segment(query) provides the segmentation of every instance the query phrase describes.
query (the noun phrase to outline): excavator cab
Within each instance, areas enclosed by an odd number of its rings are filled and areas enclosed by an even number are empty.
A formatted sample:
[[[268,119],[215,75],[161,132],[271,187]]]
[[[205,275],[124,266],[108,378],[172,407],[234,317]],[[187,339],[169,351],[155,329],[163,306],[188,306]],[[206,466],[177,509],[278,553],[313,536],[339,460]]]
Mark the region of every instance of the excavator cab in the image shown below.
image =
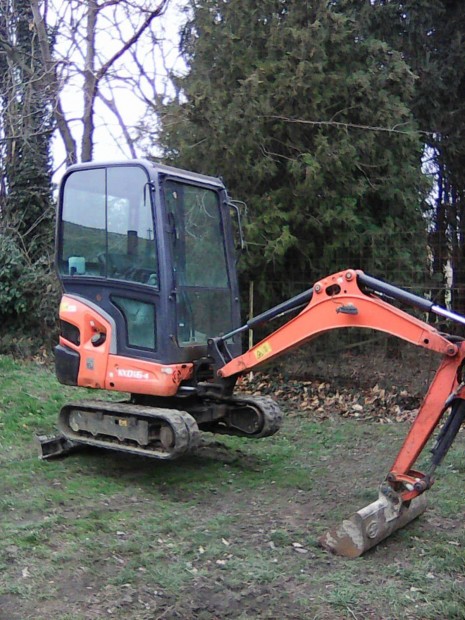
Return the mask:
[[[235,380],[219,380],[211,349],[212,343],[223,336],[229,340],[228,359],[240,354],[240,312],[233,228],[230,213],[231,204],[222,180],[141,160],[122,163],[88,163],[70,166],[60,185],[56,243],[56,266],[63,289],[59,315],[61,331],[55,354],[56,376],[62,384],[129,393],[129,399],[111,403],[99,400],[67,404],[60,411],[57,424],[61,434],[51,440],[40,440],[43,459],[63,453],[72,445],[85,444],[164,459],[174,458],[194,449],[202,431],[260,438],[277,432],[281,421],[281,412],[274,402],[265,398],[244,398],[233,395]]]
[[[56,252],[56,267],[65,293],[82,300],[103,314],[112,326],[111,354],[135,359],[160,362],[165,365],[191,362],[206,355],[208,339],[231,331],[240,324],[240,307],[235,262],[235,253],[228,195],[222,182],[218,179],[140,160],[121,163],[89,163],[70,166],[60,186]],[[56,348],[57,375],[65,383],[76,384],[81,361],[77,351],[61,344]],[[82,337],[76,324],[61,317],[62,336],[76,345]],[[91,345],[96,353],[106,334],[97,328]],[[238,340],[231,345],[239,353]]]

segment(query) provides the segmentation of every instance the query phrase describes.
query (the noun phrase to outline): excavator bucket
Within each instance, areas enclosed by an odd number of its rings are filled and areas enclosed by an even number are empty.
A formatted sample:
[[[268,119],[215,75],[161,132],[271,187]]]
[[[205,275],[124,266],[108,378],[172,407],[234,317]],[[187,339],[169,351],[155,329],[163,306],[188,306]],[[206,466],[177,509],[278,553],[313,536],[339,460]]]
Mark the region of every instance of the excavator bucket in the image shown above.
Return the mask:
[[[424,512],[426,508],[426,499],[424,493],[407,503],[396,502],[389,498],[380,490],[379,499],[358,511],[340,525],[326,533],[320,540],[320,544],[325,548],[336,554],[350,558],[355,558],[361,555],[397,530],[403,527]]]

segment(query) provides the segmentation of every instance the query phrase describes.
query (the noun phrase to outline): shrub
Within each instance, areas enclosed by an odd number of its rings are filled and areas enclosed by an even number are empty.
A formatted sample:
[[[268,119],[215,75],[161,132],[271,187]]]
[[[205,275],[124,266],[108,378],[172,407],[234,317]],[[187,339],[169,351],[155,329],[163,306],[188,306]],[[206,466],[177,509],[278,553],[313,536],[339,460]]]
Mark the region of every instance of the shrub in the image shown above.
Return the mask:
[[[57,334],[57,313],[60,291],[59,282],[55,275],[51,257],[46,255],[32,264],[27,253],[21,246],[15,237],[7,233],[1,233],[0,238],[0,318],[2,327],[1,334],[2,341],[20,338],[32,339],[37,347],[43,346],[50,347]]]

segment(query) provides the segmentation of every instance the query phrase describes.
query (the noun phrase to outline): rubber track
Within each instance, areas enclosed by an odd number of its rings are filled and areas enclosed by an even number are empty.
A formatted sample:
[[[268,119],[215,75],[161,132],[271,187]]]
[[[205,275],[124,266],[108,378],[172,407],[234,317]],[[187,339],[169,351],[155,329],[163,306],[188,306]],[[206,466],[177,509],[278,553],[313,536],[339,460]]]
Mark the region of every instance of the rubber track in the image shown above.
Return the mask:
[[[65,405],[60,411],[58,425],[60,432],[67,438],[74,442],[152,457],[159,459],[174,459],[195,449],[200,441],[200,432],[194,418],[188,412],[164,408],[160,408],[124,403],[97,401],[84,401]],[[73,431],[69,426],[66,421],[72,410],[102,412],[123,417],[134,417],[152,421],[157,419],[165,421],[172,428],[175,438],[175,445],[170,449],[143,447],[124,443],[115,438],[100,439]]]
[[[229,406],[233,405],[238,407],[247,406],[259,411],[263,421],[263,425],[260,430],[253,434],[248,434],[235,429],[221,430],[220,432],[224,434],[230,434],[253,438],[261,438],[273,435],[281,428],[283,417],[282,411],[278,404],[273,398],[266,396],[258,397],[233,397],[224,401]]]

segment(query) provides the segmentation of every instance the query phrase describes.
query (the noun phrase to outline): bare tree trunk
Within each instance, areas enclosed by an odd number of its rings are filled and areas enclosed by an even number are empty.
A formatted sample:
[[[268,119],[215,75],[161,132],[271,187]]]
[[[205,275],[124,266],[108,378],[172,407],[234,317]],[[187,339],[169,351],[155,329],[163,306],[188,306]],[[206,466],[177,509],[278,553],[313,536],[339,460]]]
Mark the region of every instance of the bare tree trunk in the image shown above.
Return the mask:
[[[92,160],[93,150],[94,122],[94,109],[97,85],[97,77],[95,71],[95,57],[96,51],[95,46],[97,15],[98,17],[98,6],[96,0],[87,0],[86,48],[86,52],[83,76],[84,76],[84,85],[83,90],[84,104],[82,121],[83,123],[83,132],[81,150],[81,161],[85,162]]]
[[[429,236],[429,240],[432,253],[432,271],[434,286],[433,284],[432,295],[435,302],[441,305],[446,305],[446,266],[448,261],[449,249],[449,245],[447,231],[447,194],[443,172],[440,167],[440,172],[438,176],[438,195],[435,201],[435,209],[433,217],[433,229]]]
[[[456,228],[453,235],[452,262],[453,276],[452,299],[452,305],[455,311],[465,315],[465,204],[462,194],[454,190],[453,197],[453,209],[452,211]]]
[[[30,0],[34,23],[34,27],[36,31],[40,48],[42,58],[42,62],[45,69],[42,79],[44,86],[54,92],[54,116],[57,124],[58,130],[65,146],[66,156],[66,161],[68,165],[77,162],[77,149],[76,142],[73,137],[67,120],[64,113],[59,92],[59,87],[56,74],[56,65],[52,58],[49,41],[44,20],[40,14],[39,5],[39,0]]]

